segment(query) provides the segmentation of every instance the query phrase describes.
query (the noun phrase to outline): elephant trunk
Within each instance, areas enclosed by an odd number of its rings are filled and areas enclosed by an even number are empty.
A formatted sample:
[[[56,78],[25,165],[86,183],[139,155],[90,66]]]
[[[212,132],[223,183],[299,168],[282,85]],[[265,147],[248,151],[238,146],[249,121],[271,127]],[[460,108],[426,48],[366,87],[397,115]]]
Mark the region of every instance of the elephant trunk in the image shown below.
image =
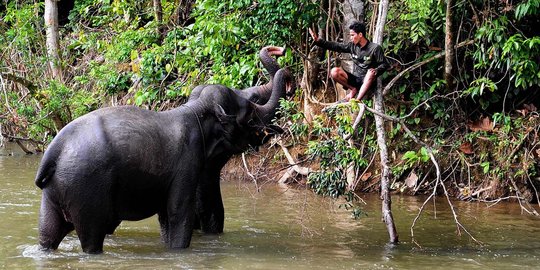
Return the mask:
[[[281,98],[285,97],[286,93],[286,88],[291,86],[292,81],[292,77],[288,69],[284,68],[277,71],[274,77],[272,82],[273,86],[272,89],[272,93],[269,100],[263,105],[257,105],[257,113],[264,124],[269,124],[274,117]]]
[[[276,60],[273,56],[279,57],[283,55],[285,51],[285,47],[270,46],[266,46],[260,50],[259,54],[259,58],[262,64],[269,74],[270,78],[269,82],[263,85],[255,86],[242,90],[245,91],[246,95],[250,100],[259,104],[265,104],[270,97],[272,93],[272,82],[274,77],[276,73],[279,69],[279,65]]]
[[[259,53],[259,57],[263,65],[268,72],[271,78],[270,82],[268,83],[271,83],[276,73],[279,69],[280,68],[275,58],[271,57],[274,55],[278,56],[278,57],[283,55],[285,51],[284,47],[271,46],[267,46],[263,48],[262,48]]]

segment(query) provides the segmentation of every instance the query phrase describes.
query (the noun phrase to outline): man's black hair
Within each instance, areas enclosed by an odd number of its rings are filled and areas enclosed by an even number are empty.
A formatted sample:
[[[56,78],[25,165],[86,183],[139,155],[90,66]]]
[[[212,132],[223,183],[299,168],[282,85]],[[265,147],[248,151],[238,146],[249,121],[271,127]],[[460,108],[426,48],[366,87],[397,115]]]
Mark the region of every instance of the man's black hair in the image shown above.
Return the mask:
[[[349,29],[354,31],[354,32],[358,34],[358,33],[362,33],[365,38],[366,38],[366,28],[364,24],[360,22],[356,21],[357,22],[353,22],[349,27]]]

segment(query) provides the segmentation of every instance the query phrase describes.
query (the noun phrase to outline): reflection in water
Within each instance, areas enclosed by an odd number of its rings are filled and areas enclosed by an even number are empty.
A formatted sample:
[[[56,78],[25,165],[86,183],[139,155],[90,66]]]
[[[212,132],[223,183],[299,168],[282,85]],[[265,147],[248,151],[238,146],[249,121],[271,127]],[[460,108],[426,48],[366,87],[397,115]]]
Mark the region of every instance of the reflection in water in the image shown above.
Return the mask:
[[[37,223],[41,192],[33,183],[40,156],[27,156],[18,152],[15,145],[10,156],[0,153],[0,251],[0,267],[7,269],[32,269],[71,268],[110,269],[210,268],[239,269],[249,268],[268,269],[284,268],[305,269],[389,269],[423,269],[427,268],[442,269],[470,268],[475,269],[506,269],[518,266],[536,268],[540,260],[540,229],[537,218],[520,214],[519,207],[514,204],[502,203],[490,208],[482,204],[455,202],[462,222],[485,246],[474,244],[467,236],[456,236],[456,227],[444,200],[440,199],[429,207],[418,223],[415,232],[420,248],[410,242],[409,227],[424,199],[417,197],[393,196],[393,210],[401,242],[397,245],[387,245],[388,236],[380,215],[380,202],[377,195],[361,195],[368,204],[363,207],[368,216],[354,221],[348,212],[338,207],[342,202],[319,197],[308,190],[286,188],[270,184],[263,185],[261,192],[257,193],[253,184],[230,179],[221,186],[226,210],[225,233],[218,235],[205,235],[196,231],[190,249],[175,251],[167,250],[160,241],[158,221],[156,217],[136,222],[123,222],[114,234],[105,240],[104,254],[96,256],[82,253],[76,234],[67,235],[57,252],[42,252],[37,245]]]

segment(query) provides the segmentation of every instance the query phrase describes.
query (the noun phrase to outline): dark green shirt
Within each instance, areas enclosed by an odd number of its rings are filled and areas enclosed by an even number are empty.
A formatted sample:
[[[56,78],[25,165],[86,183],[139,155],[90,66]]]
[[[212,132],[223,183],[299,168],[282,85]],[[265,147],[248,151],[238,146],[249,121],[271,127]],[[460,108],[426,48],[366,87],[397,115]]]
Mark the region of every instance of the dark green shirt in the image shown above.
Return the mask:
[[[377,69],[377,75],[380,75],[387,70],[389,66],[385,57],[381,46],[375,43],[368,41],[364,47],[362,47],[351,42],[343,43],[336,42],[319,39],[314,43],[317,45],[325,49],[333,51],[351,54],[353,65],[353,70],[349,72],[358,77],[364,77],[368,70],[372,68]]]

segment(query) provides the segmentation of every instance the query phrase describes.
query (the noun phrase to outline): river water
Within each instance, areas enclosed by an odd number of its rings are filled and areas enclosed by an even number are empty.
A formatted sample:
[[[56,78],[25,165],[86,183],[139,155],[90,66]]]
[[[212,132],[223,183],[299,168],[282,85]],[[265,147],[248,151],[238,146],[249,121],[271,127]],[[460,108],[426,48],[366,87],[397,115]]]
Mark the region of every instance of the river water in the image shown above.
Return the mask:
[[[367,203],[362,206],[367,215],[358,220],[350,219],[350,213],[339,206],[342,202],[320,197],[308,190],[285,188],[272,183],[263,184],[259,193],[254,184],[230,178],[221,184],[226,212],[225,231],[222,235],[205,235],[196,231],[189,249],[171,252],[161,244],[156,216],[139,222],[123,222],[114,234],[105,240],[104,255],[89,255],[82,253],[78,239],[73,233],[65,238],[57,251],[48,253],[39,250],[37,244],[37,224],[41,192],[33,182],[41,155],[23,155],[15,145],[8,145],[0,150],[0,268],[5,269],[173,269],[411,269],[508,269],[517,268],[540,269],[540,219],[521,213],[519,205],[512,203],[500,203],[488,208],[486,204],[455,202],[462,223],[472,235],[483,244],[478,244],[465,234],[458,236],[453,218],[443,198],[431,203],[416,226],[415,235],[419,246],[411,242],[410,227],[424,198],[393,195],[393,210],[401,243],[397,245],[387,245],[388,236],[380,214],[381,203],[375,195],[360,195]]]

